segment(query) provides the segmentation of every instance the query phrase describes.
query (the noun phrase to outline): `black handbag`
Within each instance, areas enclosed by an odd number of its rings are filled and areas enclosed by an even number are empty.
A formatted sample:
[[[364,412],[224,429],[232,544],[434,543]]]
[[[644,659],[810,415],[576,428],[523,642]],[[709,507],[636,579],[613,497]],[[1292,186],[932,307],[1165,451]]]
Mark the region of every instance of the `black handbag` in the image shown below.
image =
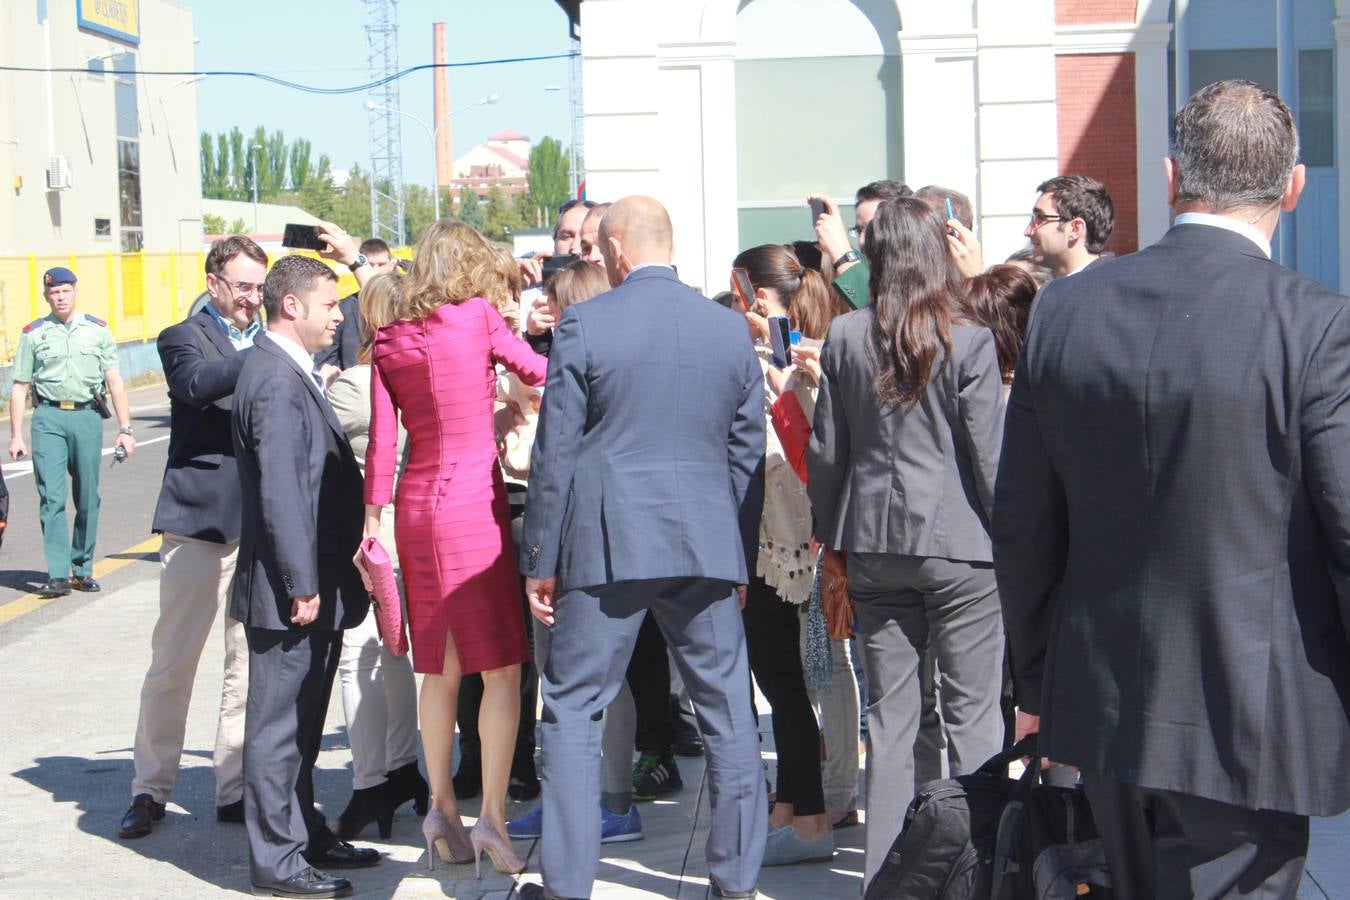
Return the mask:
[[[926,783],[907,809],[902,829],[864,895],[865,900],[1068,900],[1077,896],[1080,883],[1090,885],[1087,896],[1109,897],[1104,853],[1083,789],[1042,786],[1034,734],[987,761],[971,774]],[[1020,780],[1005,775],[1010,762],[1025,756],[1033,758]]]

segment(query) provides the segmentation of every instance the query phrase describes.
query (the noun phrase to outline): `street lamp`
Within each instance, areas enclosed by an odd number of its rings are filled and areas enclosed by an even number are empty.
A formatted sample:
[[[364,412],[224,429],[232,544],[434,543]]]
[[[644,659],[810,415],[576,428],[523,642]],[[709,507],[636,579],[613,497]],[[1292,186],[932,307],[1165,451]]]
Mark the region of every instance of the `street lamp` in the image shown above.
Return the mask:
[[[262,145],[256,144],[250,144],[250,152],[254,159],[253,172],[253,186],[254,232],[255,237],[259,232],[258,197],[258,189],[259,167],[257,152],[263,149]]]
[[[440,220],[440,210],[438,178],[439,174],[435,165],[436,138],[441,127],[449,121],[453,115],[478,106],[494,104],[500,100],[499,94],[493,93],[471,103],[449,112],[433,126],[428,125],[422,118],[402,110],[383,106],[372,101],[366,101],[367,110],[393,112],[406,117],[420,125],[428,135],[431,142],[432,150],[433,178],[431,183],[433,191],[435,218]]]
[[[197,76],[180,80],[167,87],[159,96],[158,101],[163,116],[166,122],[166,131],[172,162],[175,172],[177,171],[176,152],[173,144],[172,129],[164,104],[165,97],[174,89],[204,80],[205,76]]]
[[[569,198],[576,198],[578,190],[578,172],[576,166],[576,140],[572,90],[570,81],[568,87],[569,157],[568,171],[569,177],[570,193]],[[548,85],[543,88],[545,92],[561,92],[564,88],[559,85]]]

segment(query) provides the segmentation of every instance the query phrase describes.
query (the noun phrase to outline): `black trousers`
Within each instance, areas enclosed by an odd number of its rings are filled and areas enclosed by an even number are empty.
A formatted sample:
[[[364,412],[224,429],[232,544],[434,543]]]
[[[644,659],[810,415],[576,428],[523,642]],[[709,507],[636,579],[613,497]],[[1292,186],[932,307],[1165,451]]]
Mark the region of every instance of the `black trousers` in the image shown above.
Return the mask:
[[[249,654],[249,680],[243,752],[245,820],[249,843],[252,882],[265,885],[287,879],[309,867],[301,853],[322,854],[337,841],[314,805],[313,770],[321,744],[323,727],[342,646],[342,632],[279,631],[245,627]]]
[[[532,616],[525,598],[524,577],[520,581],[520,590],[524,612],[525,628],[531,651],[530,659],[522,664],[520,682],[520,712],[511,771],[512,776],[522,776],[533,771],[534,756],[536,749],[536,710],[539,682],[537,669],[534,664]],[[480,674],[475,673],[462,676],[458,698],[456,720],[459,733],[461,765],[464,759],[481,760],[481,743],[478,727],[478,719],[484,692],[483,680]],[[511,522],[514,545],[518,548],[523,507]]]
[[[1118,900],[1209,900],[1213,898],[1295,898],[1304,868],[1309,838],[1309,819],[1305,816],[1266,810],[1252,810],[1192,795],[1138,787],[1100,774],[1084,771],[1081,776],[1105,850],[1112,879],[1112,896]]]
[[[667,643],[654,616],[647,615],[641,625],[625,677],[634,699],[636,721],[635,746],[639,753],[668,757],[672,754],[676,735],[675,723],[670,702],[671,678]]]
[[[749,583],[743,616],[750,666],[755,681],[772,708],[772,724],[778,761],[776,801],[793,804],[795,814],[801,816],[825,813],[822,782],[819,727],[806,689],[800,654],[800,612],[798,607],[784,601],[758,576]]]

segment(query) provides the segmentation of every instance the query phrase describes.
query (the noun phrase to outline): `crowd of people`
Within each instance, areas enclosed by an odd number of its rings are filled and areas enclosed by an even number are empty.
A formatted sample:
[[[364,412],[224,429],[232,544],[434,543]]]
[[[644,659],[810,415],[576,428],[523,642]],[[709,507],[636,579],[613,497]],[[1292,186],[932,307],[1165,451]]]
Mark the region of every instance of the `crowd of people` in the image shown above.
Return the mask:
[[[816,240],[744,248],[713,299],[678,280],[671,218],[655,198],[568,202],[558,212],[552,253],[517,260],[462,222],[431,224],[403,273],[385,244],[318,225],[324,259],[350,267],[361,290],[340,301],[329,264],[299,255],[274,261],[242,235],[217,240],[205,260],[209,305],[158,338],[172,406],[169,460],[152,527],[162,535],[160,603],[135,737],[132,802],[117,830],[127,840],[151,834],[175,785],[195,669],[223,604],[225,672],[215,756],[218,820],[246,826],[254,891],[282,896],[343,896],[353,885],[330,871],[377,865],[379,851],[351,844],[373,825],[383,838],[404,803],[421,815],[428,860],[524,871],[515,840],[539,838],[542,884],[520,884],[521,897],[589,897],[602,844],[643,838],[638,803],[682,790],[677,756],[706,756],[712,814],[706,854],[714,897],[754,897],[760,867],[831,861],[836,829],[864,825],[863,886],[879,871],[922,783],[972,771],[1029,732],[1070,783],[1082,777],[1119,897],[1295,896],[1308,840],[1308,818],[1350,808],[1350,538],[1350,490],[1342,465],[1350,429],[1350,332],[1344,299],[1269,261],[1269,236],[1303,189],[1292,116],[1275,94],[1247,82],[1218,82],[1180,109],[1168,175],[1175,225],[1158,245],[1111,261],[1112,200],[1097,179],[1069,174],[1035,185],[1025,251],[986,268],[969,198],[948,188],[877,181],[857,189],[851,229],[830,198],[812,196]],[[26,329],[14,395],[38,387],[43,441],[83,442],[86,373],[48,370],[40,329],[101,349],[101,324],[74,316],[74,274],[57,268],[44,281],[54,315]],[[314,805],[312,777],[333,682],[340,682],[352,757],[352,798],[331,822]],[[361,543],[373,538],[398,555],[412,661],[379,639]],[[68,547],[63,516],[44,521],[53,591],[88,588],[88,515]],[[766,784],[753,688],[771,707],[777,781]],[[466,829],[457,804],[481,794],[480,815]],[[118,419],[126,419],[121,383],[109,377]],[[506,798],[538,804],[508,821]],[[11,456],[25,454],[17,413]],[[865,738],[865,797],[857,797]]]

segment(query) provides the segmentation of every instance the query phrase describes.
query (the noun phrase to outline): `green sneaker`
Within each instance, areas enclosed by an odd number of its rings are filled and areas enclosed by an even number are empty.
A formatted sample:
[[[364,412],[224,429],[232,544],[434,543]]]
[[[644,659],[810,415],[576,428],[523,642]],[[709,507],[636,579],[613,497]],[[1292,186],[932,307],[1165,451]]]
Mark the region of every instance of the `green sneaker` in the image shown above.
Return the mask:
[[[642,754],[634,766],[632,776],[632,794],[635,801],[651,801],[662,795],[682,790],[683,783],[673,757],[663,758],[653,754]]]

